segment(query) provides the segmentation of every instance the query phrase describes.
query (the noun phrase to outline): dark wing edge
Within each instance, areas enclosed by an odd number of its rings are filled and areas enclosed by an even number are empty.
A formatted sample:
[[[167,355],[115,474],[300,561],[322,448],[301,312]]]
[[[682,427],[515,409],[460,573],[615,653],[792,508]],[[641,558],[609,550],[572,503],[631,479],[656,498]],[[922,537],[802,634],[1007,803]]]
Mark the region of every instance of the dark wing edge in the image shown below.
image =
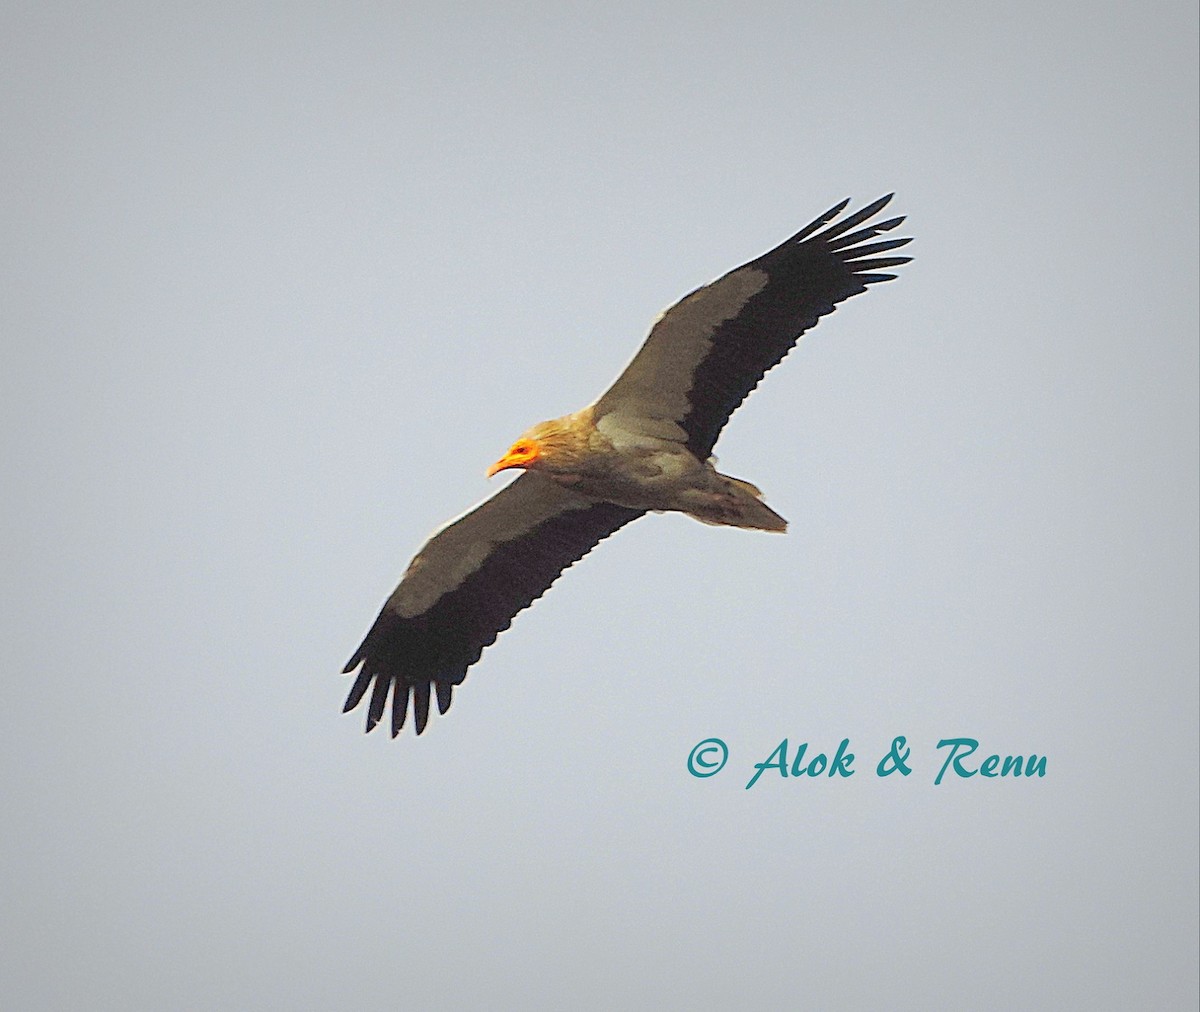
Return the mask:
[[[893,199],[890,193],[840,221],[834,221],[850,202],[839,203],[777,247],[682,298],[661,315],[633,359],[594,405],[597,419],[614,412],[656,423],[660,432],[666,422],[694,455],[706,460],[727,420],[767,373],[821,317],[833,311],[838,303],[896,275],[883,272],[911,260],[904,256],[879,256],[909,243],[909,238],[870,240],[899,226],[903,217],[865,224]]]
[[[849,205],[849,198],[834,206],[782,244],[738,270],[754,268],[767,274],[766,285],[748,300],[737,314],[717,327],[709,352],[695,369],[690,394],[691,408],[681,424],[687,435],[687,447],[702,460],[707,458],[727,420],[772,367],[780,363],[802,335],[844,300],[866,291],[870,285],[893,280],[897,275],[881,272],[911,261],[908,256],[878,256],[910,243],[911,236],[874,242],[868,241],[899,226],[906,219],[902,215],[872,224],[864,224],[890,202],[894,194],[887,194],[834,224],[830,224]]]
[[[620,528],[645,512],[602,502],[548,516],[518,536],[495,545],[480,566],[421,613],[410,618],[400,614],[389,600],[343,671],[347,674],[362,666],[344,704],[343,713],[355,709],[372,688],[365,729],[369,733],[382,719],[390,692],[392,696],[391,735],[397,737],[405,725],[411,702],[416,734],[420,735],[427,725],[431,696],[443,715],[451,705],[453,688],[464,680],[467,670],[510,624],[516,615],[544,594],[561,573]],[[509,488],[532,476],[524,475]]]

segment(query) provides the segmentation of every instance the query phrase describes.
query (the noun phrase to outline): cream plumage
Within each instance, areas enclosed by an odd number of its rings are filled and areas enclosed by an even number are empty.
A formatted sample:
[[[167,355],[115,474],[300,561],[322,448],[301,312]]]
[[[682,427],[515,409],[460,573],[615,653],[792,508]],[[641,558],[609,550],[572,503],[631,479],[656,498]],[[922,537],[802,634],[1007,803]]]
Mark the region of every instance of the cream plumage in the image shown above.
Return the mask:
[[[708,460],[719,433],[733,411],[807,330],[841,301],[895,275],[879,272],[909,261],[908,257],[880,256],[911,241],[907,238],[869,241],[901,224],[901,217],[866,225],[892,199],[890,194],[832,225],[849,201],[842,202],[775,249],[686,296],[659,318],[639,352],[598,401],[579,412],[531,427],[487,473],[522,467],[519,479],[432,536],[412,562],[344,671],[361,667],[344,706],[349,712],[371,691],[366,730],[376,727],[392,693],[392,735],[401,732],[411,705],[417,734],[427,725],[431,696],[444,714],[468,668],[521,611],[544,593],[560,573],[616,530],[650,510],[680,511],[706,523],[782,532],[787,522],[764,503],[754,485],[718,473]]]

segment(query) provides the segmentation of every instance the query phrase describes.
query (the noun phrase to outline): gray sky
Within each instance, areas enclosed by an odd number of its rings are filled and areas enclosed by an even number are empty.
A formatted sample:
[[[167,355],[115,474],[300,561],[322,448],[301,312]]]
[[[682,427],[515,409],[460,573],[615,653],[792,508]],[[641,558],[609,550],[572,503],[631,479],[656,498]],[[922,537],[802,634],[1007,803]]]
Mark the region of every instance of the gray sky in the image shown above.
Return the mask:
[[[978,4],[222,5],[6,3],[0,22],[0,278],[4,661],[1,1005],[11,1008],[683,1007],[1189,1007],[1197,994],[1197,25],[1193,3]],[[482,472],[526,425],[588,403],[634,352],[655,314],[683,293],[769,248],[845,195],[862,203],[894,188],[916,261],[821,324],[736,414],[717,449],[723,471],[754,481],[792,525],[786,539],[650,516],[603,544],[501,637],[422,739],[362,735],[362,712],[342,718],[342,666],[427,532],[494,489]],[[935,787],[939,738],[977,737],[982,753],[1047,755],[1045,779],[949,779]],[[850,779],[747,779],[784,737],[823,752],[850,738],[858,772]],[[730,765],[709,780],[687,774],[688,750],[711,735],[729,743]],[[873,765],[901,733],[912,745],[912,776],[877,778]]]

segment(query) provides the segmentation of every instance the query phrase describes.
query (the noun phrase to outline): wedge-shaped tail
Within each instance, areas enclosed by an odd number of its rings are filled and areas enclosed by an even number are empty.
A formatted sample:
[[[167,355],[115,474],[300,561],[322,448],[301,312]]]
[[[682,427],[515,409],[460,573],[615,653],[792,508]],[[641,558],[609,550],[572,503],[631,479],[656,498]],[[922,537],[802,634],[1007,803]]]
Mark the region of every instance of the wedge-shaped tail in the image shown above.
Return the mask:
[[[763,502],[761,492],[753,483],[723,475],[717,474],[723,485],[722,491],[705,495],[703,499],[688,503],[687,514],[702,522],[717,526],[727,526],[781,533],[787,532],[787,521]]]

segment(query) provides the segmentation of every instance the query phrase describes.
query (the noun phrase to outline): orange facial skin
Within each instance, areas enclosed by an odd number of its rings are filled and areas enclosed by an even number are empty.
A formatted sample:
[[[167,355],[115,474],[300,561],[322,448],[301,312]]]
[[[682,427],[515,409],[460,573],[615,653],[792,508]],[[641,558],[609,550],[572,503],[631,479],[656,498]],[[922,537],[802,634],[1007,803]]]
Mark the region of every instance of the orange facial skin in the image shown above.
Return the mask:
[[[487,477],[491,477],[503,470],[513,468],[525,468],[530,466],[541,457],[541,448],[535,441],[524,439],[513,444],[504,456],[488,468]]]

